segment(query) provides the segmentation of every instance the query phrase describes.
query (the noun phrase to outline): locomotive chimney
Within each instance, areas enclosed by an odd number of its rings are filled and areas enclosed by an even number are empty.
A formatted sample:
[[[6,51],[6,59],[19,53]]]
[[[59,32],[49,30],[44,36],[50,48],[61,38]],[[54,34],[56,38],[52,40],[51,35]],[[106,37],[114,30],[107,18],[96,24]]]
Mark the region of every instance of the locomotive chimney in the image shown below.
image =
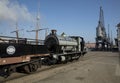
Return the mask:
[[[56,34],[57,30],[51,30],[52,35],[53,34]]]

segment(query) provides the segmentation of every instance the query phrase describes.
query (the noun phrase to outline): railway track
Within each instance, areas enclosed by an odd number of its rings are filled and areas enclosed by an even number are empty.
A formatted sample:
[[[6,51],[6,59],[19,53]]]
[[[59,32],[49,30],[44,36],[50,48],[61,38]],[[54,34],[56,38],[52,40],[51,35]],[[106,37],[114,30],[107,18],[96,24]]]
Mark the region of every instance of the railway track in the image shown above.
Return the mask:
[[[43,79],[45,78],[41,76],[43,75],[44,74],[45,76],[45,73],[47,77],[47,73],[53,71],[57,69],[61,69],[65,67],[65,66],[69,66],[73,64],[75,65],[75,64],[79,63],[79,60],[82,65],[84,63],[85,66],[87,64],[86,61],[88,62],[95,59],[99,57],[99,58],[106,57],[106,58],[109,57],[115,57],[118,55],[116,54],[113,56],[109,55],[111,52],[106,53],[105,51],[103,54],[99,55],[98,56],[99,52],[94,52],[90,53],[87,53],[84,57],[80,57],[80,59],[72,61],[73,62],[69,62],[66,64],[57,64],[49,66],[44,65],[35,72],[31,74],[18,73],[14,73],[9,77],[5,79],[6,78],[0,78],[0,83],[12,83],[14,81],[19,80],[24,78],[25,79],[30,79],[30,77],[35,76],[34,78]],[[55,71],[55,74],[59,72]],[[42,75],[40,75],[41,73]]]
[[[63,64],[62,62],[61,64],[55,64],[56,65],[46,66],[46,65],[42,65],[42,67],[40,68],[35,72],[31,74],[19,73],[18,72],[14,73],[9,77],[8,78],[2,78],[2,77],[0,77],[0,83],[4,83],[10,81],[10,80],[18,79],[24,77],[38,73],[46,71],[51,70],[55,68],[58,68],[63,66],[66,66],[66,65],[73,64],[79,61],[87,61],[87,60],[90,60],[97,57],[103,57],[103,55],[97,55],[98,54],[98,52],[94,52],[93,54],[89,55],[89,54],[87,54],[84,57],[80,57],[80,59],[78,59],[78,61],[77,60],[74,60],[72,62],[67,62],[67,64]],[[106,57],[108,57],[106,56]],[[97,56],[96,55],[97,55]]]
[[[53,65],[49,66],[44,65],[35,72],[30,74],[21,73],[17,72],[12,74],[10,77],[6,78],[0,77],[0,83],[5,83],[10,81],[11,80],[17,79],[28,76],[34,74],[39,73],[45,71],[51,70],[55,68],[62,67],[60,66],[65,66],[71,64],[73,64],[80,60],[81,59],[78,60],[74,60],[71,62],[64,63],[58,64]],[[82,57],[81,56],[81,58],[82,58]],[[82,61],[83,60],[81,60],[81,61]]]

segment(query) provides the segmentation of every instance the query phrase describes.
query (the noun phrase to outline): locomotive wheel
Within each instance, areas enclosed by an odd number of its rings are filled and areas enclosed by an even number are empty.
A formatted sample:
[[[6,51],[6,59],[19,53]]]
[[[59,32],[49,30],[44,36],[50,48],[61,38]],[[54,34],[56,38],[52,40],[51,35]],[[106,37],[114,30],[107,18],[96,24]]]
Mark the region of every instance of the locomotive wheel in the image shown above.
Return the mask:
[[[76,55],[79,56],[75,59],[78,60],[79,60],[80,56],[81,55]]]
[[[29,74],[33,72],[37,71],[38,67],[38,65],[36,64],[29,64],[24,66],[24,71]]]
[[[65,56],[65,61],[63,61],[63,64],[66,64],[68,61],[68,56]]]
[[[73,61],[72,56],[73,55],[69,56],[70,60],[68,61],[72,62]]]
[[[60,56],[59,59],[60,61],[59,62],[64,64],[67,63],[67,57],[65,56]]]

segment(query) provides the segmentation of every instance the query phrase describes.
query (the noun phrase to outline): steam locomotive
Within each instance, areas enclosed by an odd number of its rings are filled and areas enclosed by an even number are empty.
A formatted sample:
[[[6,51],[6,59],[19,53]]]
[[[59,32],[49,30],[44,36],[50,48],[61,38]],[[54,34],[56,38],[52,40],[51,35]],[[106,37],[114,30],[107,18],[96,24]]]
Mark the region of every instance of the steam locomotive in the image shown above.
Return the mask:
[[[24,38],[15,39],[14,37],[0,37],[0,76],[7,77],[13,72],[20,71],[18,70],[23,71],[27,73],[31,73],[36,71],[42,64],[46,64],[49,65],[59,63],[65,63],[69,61],[71,61],[75,59],[79,59],[80,56],[85,54],[86,52],[85,47],[85,43],[83,38],[79,36],[66,36],[66,34],[57,35],[56,30],[51,30],[51,33],[46,37],[44,41],[44,45],[40,45],[41,41],[37,43],[39,44],[37,45],[36,45],[34,40],[32,40]]]
[[[51,53],[53,58],[57,60],[55,61],[59,61],[64,62],[74,59],[72,58],[77,59],[79,59],[80,56],[85,54],[86,52],[85,47],[85,43],[83,38],[79,36],[66,36],[66,34],[64,33],[60,34],[62,35],[57,35],[56,32],[56,30],[52,30],[50,35],[47,36],[44,43],[47,47],[47,48],[50,52]]]

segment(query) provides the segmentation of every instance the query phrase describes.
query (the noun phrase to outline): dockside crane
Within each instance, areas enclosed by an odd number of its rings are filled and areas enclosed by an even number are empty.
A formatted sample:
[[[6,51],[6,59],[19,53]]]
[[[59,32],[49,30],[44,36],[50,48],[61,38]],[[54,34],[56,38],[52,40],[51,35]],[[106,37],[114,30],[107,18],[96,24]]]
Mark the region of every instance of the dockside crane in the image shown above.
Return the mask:
[[[102,7],[100,7],[100,14],[97,28],[96,29],[96,50],[103,50],[108,49],[108,45],[109,43],[108,38],[106,32],[104,21],[104,16]]]

